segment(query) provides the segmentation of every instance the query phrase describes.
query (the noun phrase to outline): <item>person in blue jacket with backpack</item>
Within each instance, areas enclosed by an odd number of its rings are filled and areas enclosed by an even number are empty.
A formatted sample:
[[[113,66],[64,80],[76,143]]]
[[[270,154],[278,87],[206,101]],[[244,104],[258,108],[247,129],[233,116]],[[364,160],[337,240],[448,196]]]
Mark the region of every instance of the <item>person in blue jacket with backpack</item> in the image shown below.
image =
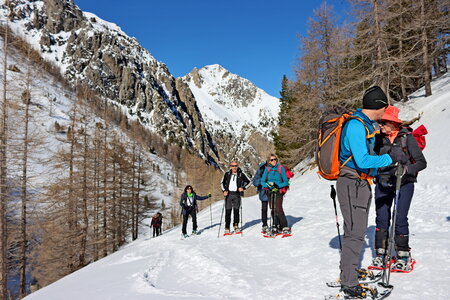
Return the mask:
[[[386,95],[380,87],[374,86],[365,91],[363,98],[363,109],[357,109],[350,120],[346,122],[342,130],[339,157],[341,165],[340,173],[336,183],[336,189],[341,211],[344,221],[344,235],[342,243],[340,266],[340,272],[341,290],[346,297],[365,298],[366,292],[363,287],[359,284],[357,271],[361,249],[364,242],[364,237],[367,227],[372,194],[371,185],[372,178],[376,176],[378,168],[385,167],[399,161],[397,157],[386,154],[377,156],[374,150],[375,134],[375,122],[382,117],[388,105],[388,100]]]
[[[187,224],[189,216],[191,214],[193,224],[193,228],[192,235],[197,234],[197,220],[196,216],[197,210],[197,201],[205,200],[211,197],[211,193],[206,196],[200,196],[196,194],[191,185],[187,185],[184,190],[183,194],[181,196],[180,205],[182,208],[183,223],[182,228],[182,233],[184,237],[188,237],[187,232]]]
[[[265,169],[262,175],[261,180],[261,185],[265,190],[269,200],[272,200],[274,196],[273,203],[269,203],[272,210],[271,214],[273,221],[275,231],[281,231],[285,234],[290,234],[290,229],[288,226],[287,220],[283,210],[283,206],[282,206],[284,195],[287,190],[289,183],[288,178],[286,174],[285,168],[281,166],[278,162],[278,157],[274,154],[270,154],[268,161],[268,165]],[[274,209],[276,212],[275,214]]]
[[[263,187],[261,183],[262,176],[268,164],[267,160],[259,165],[254,177],[253,177],[252,181],[253,185],[257,188],[258,195],[261,202],[261,211],[262,229],[262,233],[266,234],[268,233],[267,216],[268,207],[269,199],[266,191]]]

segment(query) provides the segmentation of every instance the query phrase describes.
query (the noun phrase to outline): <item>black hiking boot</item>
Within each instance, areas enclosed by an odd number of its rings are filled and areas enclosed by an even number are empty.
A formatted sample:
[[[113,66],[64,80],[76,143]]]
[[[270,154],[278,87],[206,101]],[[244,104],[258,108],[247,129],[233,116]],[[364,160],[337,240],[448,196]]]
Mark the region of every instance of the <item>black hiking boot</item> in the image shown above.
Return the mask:
[[[345,296],[350,298],[351,299],[365,299],[367,296],[367,292],[359,285],[353,286],[351,287],[343,285],[341,288],[341,290],[345,295]]]

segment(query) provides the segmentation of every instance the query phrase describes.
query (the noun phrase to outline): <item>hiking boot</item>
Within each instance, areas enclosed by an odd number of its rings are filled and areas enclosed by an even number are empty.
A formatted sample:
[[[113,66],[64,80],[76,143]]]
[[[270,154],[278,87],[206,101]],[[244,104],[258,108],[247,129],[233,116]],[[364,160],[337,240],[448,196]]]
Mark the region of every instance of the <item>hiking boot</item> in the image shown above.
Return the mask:
[[[284,227],[282,231],[283,234],[291,234],[291,229],[288,227]]]
[[[378,267],[382,268],[384,264],[384,260],[386,251],[384,248],[378,248],[376,251],[377,256],[372,260],[372,266]]]
[[[269,229],[268,226],[262,226],[261,232],[264,234],[265,234],[269,233]]]
[[[408,251],[398,251],[397,256],[398,256],[393,268],[398,270],[402,270],[406,271],[409,270],[410,266],[409,266],[411,258],[410,257],[410,252]]]
[[[341,287],[341,291],[346,295],[344,296],[358,299],[365,299],[367,295],[366,291],[359,285],[354,286],[350,287],[344,285]]]
[[[241,232],[241,230],[238,225],[235,225],[234,227],[234,231],[237,232]]]
[[[230,229],[229,228],[225,228],[224,233],[225,234],[229,234],[230,233]]]
[[[188,238],[190,236],[187,234],[183,234],[184,239],[185,238]]]
[[[194,229],[192,232],[192,235],[196,235],[197,233],[196,229],[195,231]]]
[[[384,264],[384,256],[385,255],[381,256],[382,255],[378,256],[374,258],[373,258],[372,262],[372,266],[373,266],[377,267],[382,268]]]

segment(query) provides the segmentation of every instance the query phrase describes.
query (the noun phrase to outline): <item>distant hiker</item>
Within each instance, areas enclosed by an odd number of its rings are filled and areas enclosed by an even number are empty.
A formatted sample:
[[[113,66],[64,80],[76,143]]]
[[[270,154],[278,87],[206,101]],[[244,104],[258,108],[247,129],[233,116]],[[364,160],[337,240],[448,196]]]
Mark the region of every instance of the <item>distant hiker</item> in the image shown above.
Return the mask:
[[[274,230],[276,234],[281,231],[285,234],[290,234],[290,229],[288,226],[287,220],[283,208],[283,199],[289,185],[289,180],[286,173],[286,169],[278,163],[278,157],[274,154],[270,154],[268,158],[268,164],[263,173],[261,179],[261,184],[266,192],[271,210],[271,215],[273,222],[273,226],[272,230]]]
[[[418,172],[426,168],[427,164],[426,160],[414,136],[410,127],[402,126],[402,122],[398,117],[399,109],[393,106],[388,106],[380,122],[381,134],[377,135],[374,149],[376,154],[381,155],[387,153],[403,164],[406,170],[402,178],[396,212],[395,237],[395,247],[397,255],[397,261],[394,266],[395,269],[408,270],[411,258],[409,244],[409,233],[408,214],[414,191],[414,184],[417,180]],[[375,247],[377,256],[373,260],[372,265],[383,268],[384,258],[388,244],[388,237],[391,215],[391,207],[396,194],[395,187],[396,183],[395,168],[393,165],[380,168],[376,177],[375,197],[376,213],[376,222]]]
[[[241,205],[241,196],[245,190],[249,187],[251,183],[247,175],[240,169],[237,161],[233,160],[230,165],[230,170],[225,173],[221,181],[221,186],[225,200],[225,229],[224,233],[226,234],[230,233],[231,213],[233,209],[233,226],[235,232],[240,232],[239,222],[240,218],[239,210]]]
[[[267,161],[260,164],[252,180],[253,185],[256,187],[258,192],[259,198],[261,202],[261,211],[262,229],[262,233],[268,233],[267,215],[269,199],[266,191],[263,187],[261,183],[262,176],[265,170],[268,165]]]
[[[189,214],[192,218],[193,226],[192,235],[197,234],[197,219],[196,215],[198,207],[197,206],[197,201],[205,200],[211,197],[211,193],[206,196],[200,196],[196,194],[191,185],[187,185],[184,190],[183,194],[181,196],[180,205],[182,208],[183,223],[182,228],[182,233],[184,237],[188,237],[187,232],[187,225]]]
[[[368,217],[372,195],[370,186],[372,178],[376,175],[376,168],[386,167],[393,163],[393,159],[387,154],[379,156],[375,155],[374,150],[375,133],[374,122],[382,117],[388,104],[387,97],[380,87],[374,86],[365,91],[363,98],[363,109],[357,109],[350,120],[346,122],[342,130],[339,157],[341,164],[346,164],[341,170],[336,183],[337,193],[341,211],[344,221],[344,234],[342,246],[340,265],[341,273],[340,272],[341,290],[349,297],[362,297],[365,292],[359,284],[357,271],[360,253],[367,227]]]
[[[151,226],[152,228],[153,226],[153,237],[158,236],[161,234],[162,222],[163,217],[161,213],[159,212],[152,217]]]

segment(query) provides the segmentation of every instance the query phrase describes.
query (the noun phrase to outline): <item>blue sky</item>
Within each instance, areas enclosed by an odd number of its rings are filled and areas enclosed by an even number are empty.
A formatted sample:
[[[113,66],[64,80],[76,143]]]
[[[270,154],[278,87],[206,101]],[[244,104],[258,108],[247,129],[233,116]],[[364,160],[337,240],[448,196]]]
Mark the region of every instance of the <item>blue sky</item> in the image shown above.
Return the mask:
[[[313,16],[313,10],[319,7],[322,1],[306,0],[231,0],[224,1],[203,0],[75,0],[76,4],[84,11],[92,12],[107,21],[115,23],[127,34],[134,37],[158,60],[164,62],[175,77],[183,76],[188,73],[195,67],[200,68],[206,65],[219,64],[230,71],[250,80],[273,96],[279,97],[282,75],[286,74],[290,79],[294,79],[293,69],[299,54],[299,44],[298,35],[306,35],[308,17]],[[337,14],[345,14],[346,0],[328,0],[327,3],[333,5]]]

